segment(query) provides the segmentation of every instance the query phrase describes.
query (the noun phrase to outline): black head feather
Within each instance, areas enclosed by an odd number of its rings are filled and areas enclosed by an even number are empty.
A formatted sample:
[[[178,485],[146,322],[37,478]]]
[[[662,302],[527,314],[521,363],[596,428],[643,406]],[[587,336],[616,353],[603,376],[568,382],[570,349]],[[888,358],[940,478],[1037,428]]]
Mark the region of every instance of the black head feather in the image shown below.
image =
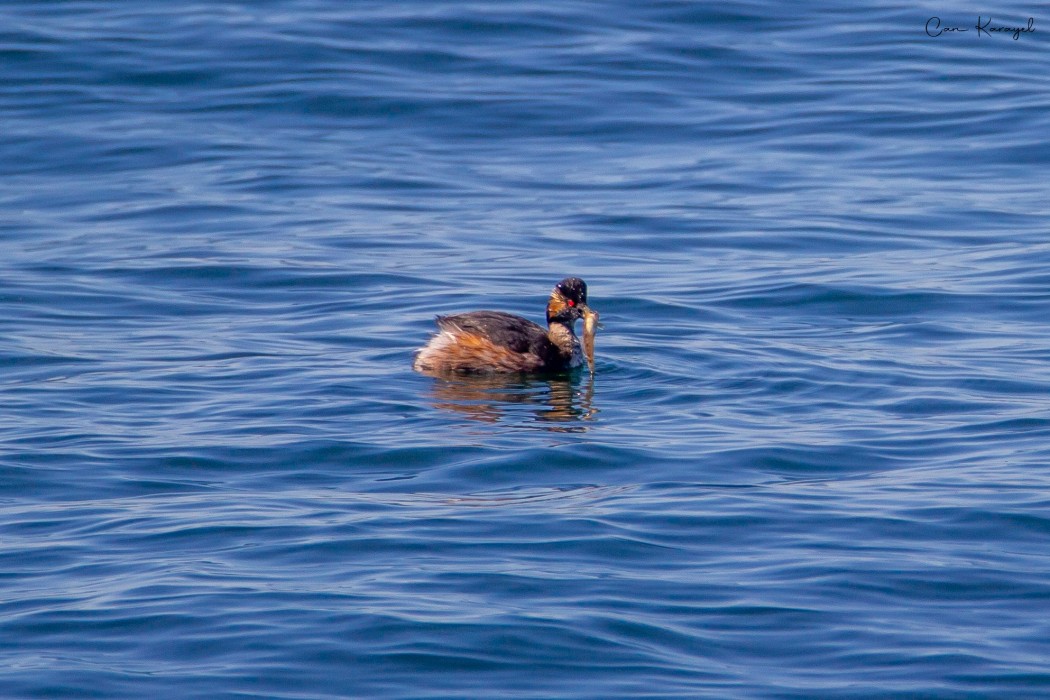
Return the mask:
[[[555,287],[566,299],[574,302],[574,305],[586,305],[587,301],[587,285],[582,279],[575,277],[567,277],[559,282]]]
[[[587,300],[587,285],[581,278],[571,277],[562,280],[553,288],[547,308],[547,318],[548,324],[555,322],[572,324],[582,316],[582,308],[586,308]]]

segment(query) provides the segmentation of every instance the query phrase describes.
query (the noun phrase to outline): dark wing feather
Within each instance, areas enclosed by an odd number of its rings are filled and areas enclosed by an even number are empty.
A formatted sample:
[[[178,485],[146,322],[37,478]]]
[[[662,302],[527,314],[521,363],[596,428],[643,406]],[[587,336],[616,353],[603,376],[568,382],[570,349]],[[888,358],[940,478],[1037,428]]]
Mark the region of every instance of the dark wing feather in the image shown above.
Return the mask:
[[[519,353],[533,353],[545,359],[553,347],[544,328],[526,319],[509,313],[494,311],[475,311],[467,313],[437,317],[437,324],[442,330],[459,331],[485,337],[493,343]]]

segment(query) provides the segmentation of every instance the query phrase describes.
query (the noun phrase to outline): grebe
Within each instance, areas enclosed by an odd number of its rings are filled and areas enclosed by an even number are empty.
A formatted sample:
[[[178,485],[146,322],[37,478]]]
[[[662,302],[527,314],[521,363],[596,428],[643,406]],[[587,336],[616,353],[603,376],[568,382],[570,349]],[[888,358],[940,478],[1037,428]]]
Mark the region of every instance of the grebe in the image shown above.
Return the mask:
[[[574,331],[575,321],[585,317],[597,319],[597,314],[587,307],[587,287],[583,279],[569,277],[560,281],[551,292],[546,311],[547,329],[519,316],[503,312],[485,310],[446,316],[438,316],[436,320],[439,330],[424,347],[417,351],[413,368],[420,372],[499,373],[521,372],[534,373],[562,371],[580,366],[584,359],[579,340]]]

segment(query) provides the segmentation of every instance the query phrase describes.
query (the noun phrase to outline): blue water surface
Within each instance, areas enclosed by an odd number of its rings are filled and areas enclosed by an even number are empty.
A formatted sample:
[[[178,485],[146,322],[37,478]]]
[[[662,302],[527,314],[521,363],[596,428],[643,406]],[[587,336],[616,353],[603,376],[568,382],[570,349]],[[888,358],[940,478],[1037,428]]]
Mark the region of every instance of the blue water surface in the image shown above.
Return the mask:
[[[0,690],[2,698],[1021,698],[1050,697],[1050,126],[1050,18],[1036,5],[728,2],[289,2],[137,3],[97,0],[0,4]],[[435,313],[500,308],[540,321],[550,286],[570,273],[585,278],[602,320],[595,371],[545,377],[432,378],[411,371],[412,352],[432,333]],[[967,31],[928,35],[929,18]]]

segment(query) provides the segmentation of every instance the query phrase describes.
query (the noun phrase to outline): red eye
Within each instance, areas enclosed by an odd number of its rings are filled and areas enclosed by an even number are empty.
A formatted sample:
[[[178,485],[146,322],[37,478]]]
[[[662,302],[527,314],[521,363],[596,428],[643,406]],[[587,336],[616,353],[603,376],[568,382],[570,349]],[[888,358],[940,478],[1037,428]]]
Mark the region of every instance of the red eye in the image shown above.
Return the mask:
[[[567,303],[569,307],[574,307],[575,305],[575,301],[570,299],[571,300],[567,300]]]

